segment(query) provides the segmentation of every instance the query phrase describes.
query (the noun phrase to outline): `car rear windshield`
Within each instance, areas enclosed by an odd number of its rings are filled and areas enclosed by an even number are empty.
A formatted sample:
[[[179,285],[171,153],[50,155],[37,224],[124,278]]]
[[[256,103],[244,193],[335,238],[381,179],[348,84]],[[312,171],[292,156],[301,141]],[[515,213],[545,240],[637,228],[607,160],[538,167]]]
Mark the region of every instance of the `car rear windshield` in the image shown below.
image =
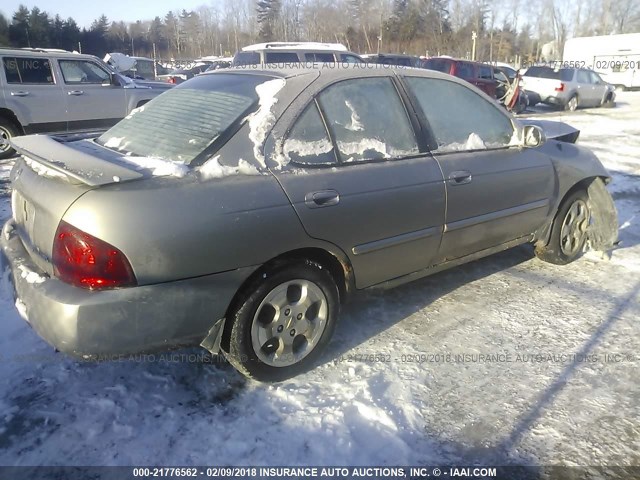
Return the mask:
[[[158,158],[186,164],[189,164],[215,141],[223,132],[240,119],[244,118],[257,103],[256,86],[271,79],[261,75],[232,74],[224,73],[199,76],[167,91],[128,116],[96,139],[99,144],[133,156]]]
[[[555,70],[551,68],[545,67],[534,67],[536,66],[528,68],[524,75],[525,76],[543,78],[565,81],[571,81],[573,78],[573,69],[563,69]]]

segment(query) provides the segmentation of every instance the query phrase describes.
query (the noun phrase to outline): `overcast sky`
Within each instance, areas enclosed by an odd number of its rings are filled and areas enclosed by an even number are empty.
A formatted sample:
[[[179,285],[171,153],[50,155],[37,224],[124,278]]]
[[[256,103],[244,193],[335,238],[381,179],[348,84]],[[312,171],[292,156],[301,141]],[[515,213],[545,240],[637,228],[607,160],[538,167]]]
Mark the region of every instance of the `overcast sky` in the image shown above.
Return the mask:
[[[0,11],[10,19],[21,3],[30,9],[35,6],[49,13],[52,17],[59,13],[62,18],[73,17],[80,27],[87,27],[102,14],[106,15],[110,21],[131,21],[152,19],[156,16],[164,17],[169,10],[188,9],[193,9],[209,2],[205,0],[155,0],[151,2],[136,0],[110,0],[102,2],[97,2],[90,0],[40,0],[36,1],[2,0],[0,7]]]

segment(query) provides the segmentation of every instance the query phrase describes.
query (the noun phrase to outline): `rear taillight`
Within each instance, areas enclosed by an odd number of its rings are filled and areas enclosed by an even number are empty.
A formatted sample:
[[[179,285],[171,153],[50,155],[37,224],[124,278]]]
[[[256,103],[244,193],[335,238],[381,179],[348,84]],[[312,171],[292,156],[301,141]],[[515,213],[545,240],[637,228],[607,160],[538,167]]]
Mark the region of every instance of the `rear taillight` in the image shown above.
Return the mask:
[[[168,79],[168,83],[175,84],[176,84],[176,79],[175,77],[171,77]]]
[[[560,92],[564,91],[565,85],[564,83],[560,83],[555,89],[555,91]]]
[[[61,221],[56,232],[53,248],[53,263],[55,275],[61,280],[76,286],[93,290],[135,286],[137,281],[129,262],[122,252],[108,243],[78,229],[65,222]]]

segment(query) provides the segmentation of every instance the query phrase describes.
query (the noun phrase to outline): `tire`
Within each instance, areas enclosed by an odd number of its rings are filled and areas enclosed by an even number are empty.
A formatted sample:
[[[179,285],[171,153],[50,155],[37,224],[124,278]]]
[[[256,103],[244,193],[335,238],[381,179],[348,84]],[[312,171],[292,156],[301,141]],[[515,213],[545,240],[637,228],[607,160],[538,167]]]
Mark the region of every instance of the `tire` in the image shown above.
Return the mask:
[[[578,96],[574,94],[571,97],[567,102],[564,107],[565,111],[574,111],[578,109],[579,103]]]
[[[0,137],[4,140],[9,140],[20,134],[19,130],[16,127],[13,122],[4,118],[0,118]],[[16,152],[13,148],[5,144],[0,143],[0,159],[4,159],[12,157]]]
[[[615,101],[612,100],[612,95],[610,94],[608,94],[606,98],[603,102],[601,106],[603,108],[614,108],[615,106]]]
[[[310,369],[332,336],[339,312],[339,292],[331,273],[316,262],[301,260],[280,266],[262,276],[245,290],[245,294],[227,319],[229,336],[228,348],[223,348],[223,353],[231,364],[243,375],[261,381],[272,382],[285,380]]]
[[[535,252],[537,257],[544,261],[558,265],[565,265],[581,257],[587,237],[587,231],[590,220],[589,198],[587,192],[582,189],[571,194],[564,200],[557,213],[552,225],[549,243],[544,247],[536,248]]]

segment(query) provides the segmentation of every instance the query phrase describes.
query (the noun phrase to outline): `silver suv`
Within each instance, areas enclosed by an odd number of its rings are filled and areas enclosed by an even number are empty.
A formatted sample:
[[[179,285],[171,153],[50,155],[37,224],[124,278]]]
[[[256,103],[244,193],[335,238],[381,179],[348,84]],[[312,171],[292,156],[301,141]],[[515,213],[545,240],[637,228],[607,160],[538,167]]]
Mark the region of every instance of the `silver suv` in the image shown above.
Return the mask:
[[[281,64],[302,63],[306,64],[317,63],[365,63],[359,55],[348,51],[344,45],[332,43],[300,42],[271,42],[247,46],[235,54],[232,66],[241,66],[265,64]]]
[[[161,82],[151,85],[149,81],[142,84],[115,73],[99,59],[90,55],[73,53],[60,50],[30,49],[0,49],[0,159],[13,155],[14,151],[6,141],[17,135],[36,133],[53,133],[60,134],[103,130],[113,125],[130,113],[133,109],[144,104],[172,86]]]

